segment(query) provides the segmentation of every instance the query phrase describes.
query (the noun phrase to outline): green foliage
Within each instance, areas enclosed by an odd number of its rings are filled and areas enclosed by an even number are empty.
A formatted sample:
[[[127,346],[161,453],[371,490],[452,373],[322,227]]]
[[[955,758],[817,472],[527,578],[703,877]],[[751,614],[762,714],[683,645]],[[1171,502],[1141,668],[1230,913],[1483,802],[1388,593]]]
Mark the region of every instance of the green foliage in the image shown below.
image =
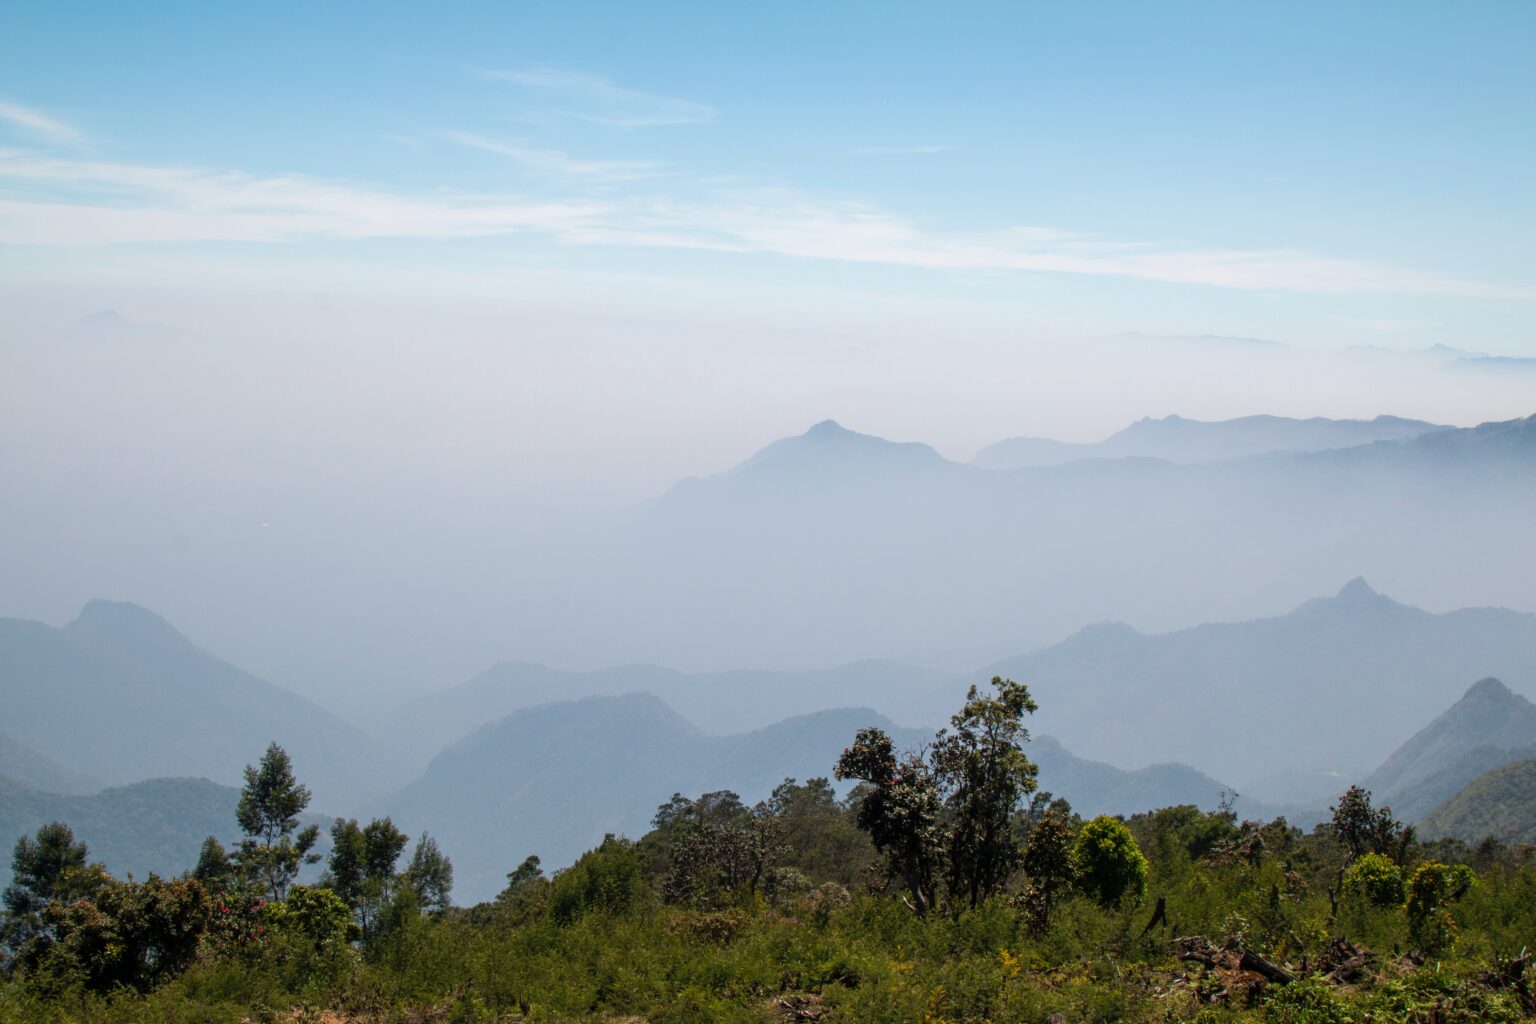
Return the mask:
[[[1071,823],[1064,814],[1048,813],[1031,828],[1022,856],[1022,867],[1030,883],[1021,896],[1021,903],[1029,909],[1033,925],[1039,931],[1048,927],[1052,909],[1071,888],[1076,874],[1073,851],[1074,837]]]
[[[354,914],[364,940],[370,937],[381,909],[392,900],[396,884],[396,863],[408,839],[387,817],[373,820],[364,828],[354,819],[338,819],[331,829],[332,847],[328,860],[328,870],[321,884],[335,892]]]
[[[186,969],[193,962],[210,921],[211,899],[204,885],[192,879],[165,881],[153,877],[142,883],[109,881],[89,899],[50,903],[46,912],[55,938],[36,964],[36,970],[54,982],[74,981],[90,991],[105,992],[121,986],[142,991]]]
[[[857,794],[856,821],[859,828],[868,833],[877,851],[885,858],[888,876],[904,881],[913,909],[922,917],[935,902],[946,838],[940,820],[942,800],[937,781],[927,764],[914,754],[897,759],[890,736],[877,728],[860,729],[852,746],[844,750],[836,764],[837,779],[856,779],[865,784]]]
[[[624,915],[647,904],[651,889],[644,878],[634,842],[609,835],[599,847],[585,854],[572,866],[553,877],[550,895],[550,912],[555,921],[567,923],[590,914]]]
[[[192,872],[192,877],[211,889],[220,889],[231,883],[234,877],[234,867],[226,850],[215,836],[210,835],[204,840],[200,849],[197,863]]]
[[[1038,708],[1024,685],[995,676],[990,682],[996,693],[987,697],[975,686],[970,686],[964,706],[936,738],[930,757],[935,778],[947,789],[945,804],[947,824],[947,882],[952,898],[964,900],[972,909],[1004,885],[1019,864],[1019,840],[1014,827],[1015,814],[1024,798],[1036,788],[1036,767],[1023,753],[1022,744],[1030,738],[1022,719]]]
[[[1414,830],[1393,818],[1389,806],[1373,810],[1370,791],[1352,785],[1332,809],[1332,830],[1337,839],[1345,846],[1350,860],[1355,860],[1370,852],[1391,857],[1401,863],[1405,851],[1415,838]]]
[[[1108,816],[1100,816],[1085,824],[1078,834],[1072,850],[1072,860],[1078,887],[1087,895],[1105,907],[1139,902],[1145,887],[1148,865],[1131,832],[1123,822]]]
[[[1455,941],[1456,925],[1449,911],[1449,904],[1462,898],[1475,883],[1475,874],[1465,865],[1450,866],[1437,862],[1424,862],[1415,870],[1407,885],[1407,895],[1404,908],[1411,938],[1418,948],[1427,953],[1438,953],[1449,949]]]
[[[433,912],[442,912],[450,906],[453,881],[452,864],[433,838],[423,832],[419,840],[404,874],[405,880],[415,894],[422,907]]]
[[[14,847],[12,861],[12,882],[3,892],[4,915],[0,920],[0,945],[8,958],[14,958],[25,964],[36,963],[56,937],[57,919],[47,913],[51,905],[89,899],[110,881],[101,866],[89,864],[86,844],[77,841],[71,828],[65,822],[53,822],[39,828],[34,837],[21,837]]]
[[[1401,868],[1387,856],[1376,853],[1367,853],[1354,862],[1344,873],[1341,889],[1343,897],[1376,908],[1398,907],[1404,900],[1404,883]]]
[[[242,873],[262,881],[273,900],[282,900],[302,864],[319,862],[319,855],[310,852],[318,840],[319,830],[314,824],[299,830],[300,816],[310,800],[309,790],[296,781],[289,756],[277,743],[271,743],[257,766],[247,766],[244,771],[244,783],[236,813],[237,821],[246,838],[240,845],[237,859]]]
[[[348,942],[353,928],[352,911],[334,890],[293,885],[284,901],[265,904],[263,918],[269,931],[277,938],[295,938],[311,944],[317,952],[340,948]]]

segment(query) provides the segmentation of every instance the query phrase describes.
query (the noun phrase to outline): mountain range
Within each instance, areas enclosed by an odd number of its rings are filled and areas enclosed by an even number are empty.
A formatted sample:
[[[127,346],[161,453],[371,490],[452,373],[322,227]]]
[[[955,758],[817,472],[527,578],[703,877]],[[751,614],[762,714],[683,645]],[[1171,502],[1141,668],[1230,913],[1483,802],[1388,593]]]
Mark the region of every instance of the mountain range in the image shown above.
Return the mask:
[[[157,777],[202,776],[224,785],[238,785],[244,765],[256,763],[269,742],[281,742],[320,803],[351,801],[380,790],[391,777],[366,735],[310,700],[244,672],[197,647],[164,620],[135,604],[97,600],[86,604],[76,619],[60,629],[27,620],[0,619],[0,688],[5,700],[4,728],[73,773],[120,785]],[[18,776],[50,787],[62,781],[39,776],[36,768],[20,768]]]
[[[1446,428],[1442,425],[1385,415],[1369,420],[1315,418],[1299,419],[1260,414],[1223,421],[1200,421],[1173,415],[1159,419],[1143,418],[1100,442],[1076,443],[1029,437],[1009,438],[982,449],[971,464],[989,469],[1051,466],[1084,459],[1152,457],[1178,463],[1194,463],[1261,455],[1280,451],[1309,452],[1408,439]]]
[[[789,718],[749,732],[726,736],[705,734],[657,697],[638,693],[548,704],[520,710],[469,735],[435,757],[422,776],[378,807],[409,832],[428,830],[454,855],[460,899],[490,898],[504,883],[504,875],[530,852],[552,865],[566,864],[610,833],[638,836],[647,831],[653,810],[676,792],[693,795],[729,788],[750,804],[764,798],[785,778],[829,777],[838,756],[862,727],[885,728],[899,747],[914,750],[933,738],[930,730],[902,729],[869,708],[836,708]],[[1039,766],[1039,786],[1069,800],[1081,814],[1127,813],[1181,802],[1214,809],[1226,786],[1185,766],[1167,763],[1131,772],[1072,756],[1059,742],[1041,736],[1026,747]]]

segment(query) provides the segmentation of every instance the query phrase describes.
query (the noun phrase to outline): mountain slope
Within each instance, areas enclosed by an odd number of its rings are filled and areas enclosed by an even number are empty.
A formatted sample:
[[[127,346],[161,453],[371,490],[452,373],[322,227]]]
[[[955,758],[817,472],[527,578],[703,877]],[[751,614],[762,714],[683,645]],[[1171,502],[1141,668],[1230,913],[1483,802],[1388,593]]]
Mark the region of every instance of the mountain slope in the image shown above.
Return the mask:
[[[79,772],[121,783],[153,777],[197,775],[226,784],[238,783],[243,766],[256,762],[269,742],[280,742],[294,759],[296,771],[322,804],[346,808],[378,781],[381,766],[363,734],[308,700],[244,672],[198,648],[157,615],[131,604],[92,600],[74,621],[60,629],[24,620],[0,620],[0,696],[6,709],[6,729]]]
[[[785,672],[747,670],[707,673],[686,673],[651,665],[622,666],[586,672],[570,672],[530,663],[501,663],[454,687],[413,700],[390,715],[379,727],[395,754],[412,758],[419,768],[454,741],[517,710],[557,701],[642,692],[652,694],[709,733],[745,732],[793,715],[825,710],[838,705],[873,706],[902,721],[901,708],[911,694],[930,691],[945,682],[946,673],[888,662],[864,661],[825,670]]]
[[[429,830],[455,862],[459,901],[487,898],[500,889],[505,873],[531,852],[553,868],[566,864],[609,832],[638,836],[646,831],[655,808],[673,794],[732,789],[749,803],[762,799],[785,778],[829,777],[836,759],[860,727],[884,727],[900,747],[916,748],[932,738],[928,730],[900,729],[869,709],[839,708],[791,718],[757,730],[730,736],[707,736],[653,695],[628,694],[552,704],[521,710],[465,738],[434,759],[424,774],[382,805],[408,833]],[[1181,765],[1159,765],[1133,773],[1076,758],[1055,741],[1042,736],[1025,748],[1040,766],[1040,786],[1068,799],[1081,813],[1129,813],[1171,803],[1217,804],[1223,785]]]
[[[1522,543],[1536,498],[1536,421],[1518,420],[1340,448],[1181,464],[1150,458],[1087,459],[1056,466],[989,471],[946,462],[925,448],[910,456],[884,442],[836,431],[824,446],[807,434],[772,447],[730,472],[678,486],[659,500],[601,523],[574,526],[520,562],[518,586],[532,595],[508,620],[520,656],[547,663],[658,663],[692,670],[747,664],[783,670],[881,657],[918,664],[973,665],[1058,640],[1086,622],[1123,621],[1152,632],[1269,614],[1351,574],[1388,575],[1399,592],[1453,607],[1478,600],[1536,609],[1536,546]],[[1477,677],[1464,667],[1458,683]]]
[[[1469,842],[1476,842],[1488,836],[1519,844],[1536,842],[1536,760],[1528,758],[1504,764],[1479,776],[1459,792],[1433,809],[1419,824],[1419,831],[1424,838],[1454,837]]]
[[[104,782],[77,772],[54,760],[33,750],[4,734],[0,734],[0,776],[38,790],[64,794],[84,794],[98,791],[104,787]]]
[[[1398,748],[1384,763],[1360,783],[1374,793],[1378,803],[1389,803],[1398,817],[1413,822],[1488,770],[1518,757],[1521,751],[1536,745],[1536,705],[1509,690],[1499,679],[1485,678],[1474,684],[1460,700]]]
[[[0,847],[8,851],[17,838],[34,833],[41,825],[57,820],[65,821],[89,848],[92,860],[100,861],[119,878],[130,872],[140,879],[152,872],[168,877],[194,867],[202,840],[209,835],[216,835],[228,846],[239,836],[234,814],[240,791],[199,778],[153,779],[83,797],[41,792],[6,778],[0,778]],[[9,879],[10,863],[8,856],[0,867],[0,875]]]
[[[1389,755],[1394,737],[1410,734],[1452,701],[1470,675],[1497,675],[1527,690],[1536,688],[1536,616],[1495,609],[1469,609],[1437,615],[1391,601],[1357,578],[1333,598],[1310,601],[1285,616],[1239,623],[1211,624],[1160,635],[1147,635],[1123,625],[1090,626],[1059,644],[1002,661],[974,674],[975,679],[998,673],[1028,682],[1040,704],[1038,724],[1080,755],[1131,764],[1180,760],[1238,782],[1239,789],[1288,772],[1332,772],[1318,778],[1360,777]],[[1308,793],[1264,792],[1270,800],[1308,800],[1333,795],[1327,788]]]
[[[1428,422],[1381,415],[1372,420],[1299,419],[1261,415],[1218,421],[1197,421],[1174,415],[1158,419],[1144,418],[1097,443],[1069,443],[1029,437],[1010,438],[983,448],[972,464],[987,469],[1007,469],[1056,465],[1077,459],[1145,457],[1157,458],[1179,463],[1194,463],[1259,455],[1280,451],[1315,451],[1412,438],[1445,428]]]

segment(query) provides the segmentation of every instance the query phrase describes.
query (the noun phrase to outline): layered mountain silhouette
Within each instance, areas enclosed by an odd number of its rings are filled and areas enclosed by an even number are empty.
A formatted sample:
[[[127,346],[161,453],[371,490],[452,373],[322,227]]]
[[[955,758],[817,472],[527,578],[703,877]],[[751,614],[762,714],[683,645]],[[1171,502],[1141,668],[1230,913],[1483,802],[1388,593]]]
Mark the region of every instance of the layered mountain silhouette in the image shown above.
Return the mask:
[[[509,624],[528,660],[589,665],[646,662],[692,670],[752,665],[790,670],[882,658],[918,664],[974,665],[1058,640],[1087,622],[1120,621],[1161,632],[1204,621],[1268,616],[1353,574],[1388,576],[1402,593],[1454,605],[1485,593],[1510,606],[1536,606],[1536,546],[1516,544],[1536,503],[1536,417],[1460,429],[1382,418],[1358,429],[1414,436],[1314,451],[1286,451],[1185,464],[1149,457],[1079,459],[1059,465],[991,471],[947,461],[928,447],[895,444],[826,423],[773,445],[726,473],[687,482],[630,514],[563,532],[529,555],[517,583],[530,594]]]
[[[933,738],[930,730],[902,729],[870,709],[839,708],[793,717],[753,731],[727,736],[708,735],[649,693],[589,698],[520,710],[468,736],[436,757],[422,776],[382,805],[408,833],[428,829],[454,857],[459,900],[489,899],[504,883],[504,876],[527,854],[536,853],[550,866],[567,864],[610,832],[637,837],[647,831],[653,810],[677,791],[694,797],[705,791],[731,789],[749,803],[765,798],[785,778],[829,777],[837,758],[861,727],[884,727],[900,747],[916,748]],[[1056,741],[1040,737],[1025,748],[1040,767],[1039,784],[1084,813],[1128,813],[1180,802],[1214,808],[1224,784],[1181,765],[1159,765],[1132,773],[1074,757]]]
[[[1173,415],[1159,419],[1143,418],[1100,442],[1074,443],[1028,437],[1011,438],[986,447],[972,460],[974,465],[989,469],[1051,466],[1082,459],[1146,457],[1181,463],[1195,463],[1267,454],[1280,451],[1303,452],[1350,447],[1382,441],[1397,441],[1448,428],[1427,422],[1384,415],[1371,420],[1304,419],[1259,415],[1220,421],[1200,421]]]
[[[1418,830],[1425,839],[1452,837],[1471,843],[1490,837],[1512,844],[1528,844],[1536,842],[1536,757],[1529,756],[1495,767],[1480,775],[1459,792],[1437,806],[1419,822]],[[1526,754],[1536,754],[1536,748]]]
[[[1146,635],[1121,624],[1089,627],[1060,644],[994,664],[977,675],[1001,674],[1028,681],[1041,706],[1036,725],[1081,755],[1127,763],[1181,760],[1237,782],[1239,789],[1261,799],[1284,802],[1325,798],[1340,788],[1331,779],[1361,776],[1388,757],[1396,737],[1411,734],[1461,692],[1467,677],[1493,673],[1528,690],[1536,687],[1536,616],[1491,608],[1435,614],[1395,602],[1356,578],[1332,598],[1309,601],[1287,615],[1240,623],[1210,624],[1162,635]],[[1272,784],[1287,773],[1324,771],[1314,792],[1278,789]],[[1379,789],[1392,793],[1398,777],[1418,781],[1420,773],[1394,764],[1391,776],[1372,777]],[[1476,705],[1499,684],[1480,684],[1467,699]]]
[[[1536,705],[1512,691],[1498,679],[1486,677],[1472,686],[1461,699],[1394,751],[1386,761],[1360,783],[1372,791],[1377,802],[1389,804],[1397,816],[1409,822],[1418,820],[1486,772],[1512,761],[1536,756]]]
[[[199,776],[227,785],[238,784],[243,766],[256,762],[270,741],[284,745],[320,804],[355,800],[380,784],[380,759],[363,733],[307,699],[250,675],[202,650],[153,612],[126,602],[92,601],[63,629],[25,620],[0,619],[0,693],[4,696],[5,729],[77,774],[122,784],[158,777]]]
[[[57,761],[28,747],[9,736],[0,733],[0,778],[5,778],[37,790],[63,794],[85,794],[97,792],[106,786],[102,780],[77,772]]]
[[[926,724],[905,714],[905,696],[940,690],[949,678],[948,673],[886,661],[865,661],[823,670],[792,672],[746,670],[706,673],[687,673],[652,665],[621,666],[585,672],[566,671],[527,662],[497,664],[461,684],[411,701],[387,716],[378,726],[396,757],[408,757],[418,767],[462,737],[517,710],[564,700],[645,692],[680,710],[700,730],[720,734],[749,731],[791,716],[825,710],[836,705],[879,707],[894,720],[911,725]]]

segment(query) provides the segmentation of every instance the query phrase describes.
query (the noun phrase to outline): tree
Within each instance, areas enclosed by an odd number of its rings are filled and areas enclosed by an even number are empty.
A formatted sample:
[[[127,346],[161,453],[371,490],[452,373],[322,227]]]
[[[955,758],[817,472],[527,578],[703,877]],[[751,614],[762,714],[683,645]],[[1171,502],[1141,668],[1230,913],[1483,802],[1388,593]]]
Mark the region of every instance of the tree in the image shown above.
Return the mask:
[[[39,827],[34,838],[20,837],[13,850],[12,882],[3,892],[4,917],[0,924],[0,941],[11,955],[33,960],[54,940],[54,929],[44,912],[54,903],[68,903],[93,896],[109,879],[101,865],[88,864],[87,844],[77,841],[69,824],[56,821]]]
[[[1346,848],[1348,862],[1352,862],[1367,853],[1380,854],[1401,862],[1415,837],[1414,830],[1393,818],[1390,807],[1372,808],[1370,791],[1357,785],[1350,788],[1332,809],[1332,830],[1335,836]]]
[[[1082,827],[1074,844],[1072,858],[1078,887],[1102,906],[1112,907],[1126,900],[1139,901],[1144,889],[1148,865],[1131,832],[1122,821],[1102,814]]]
[[[550,913],[557,923],[565,924],[590,913],[622,915],[643,906],[648,890],[634,842],[608,834],[598,847],[585,853],[570,867],[556,874],[550,887]]]
[[[53,902],[48,913],[54,919],[57,939],[48,953],[45,969],[77,978],[88,989],[105,993],[122,986],[143,991],[182,972],[195,961],[203,935],[209,928],[212,904],[206,886],[194,879],[164,881],[152,875],[145,883],[108,881],[90,898],[67,903]]]
[[[951,718],[949,728],[938,733],[930,757],[937,780],[946,788],[948,881],[951,894],[975,907],[1006,882],[1019,865],[1019,845],[1014,826],[1016,813],[1025,797],[1035,790],[1037,769],[1020,747],[1029,737],[1022,720],[1038,708],[1025,685],[995,676],[990,682],[996,694],[986,696],[973,684],[961,710]]]
[[[424,832],[420,838],[404,875],[406,880],[419,899],[422,906],[430,910],[441,912],[450,906],[450,895],[453,883],[453,869],[448,857],[442,853],[436,841]]]
[[[327,873],[321,884],[337,894],[353,914],[365,940],[371,935],[372,927],[382,907],[392,899],[395,890],[397,861],[409,838],[397,829],[390,818],[373,819],[366,827],[360,827],[355,819],[338,819],[331,828],[332,850],[329,856]]]
[[[213,890],[224,888],[231,880],[233,869],[228,853],[216,837],[211,835],[206,837],[200,849],[198,860],[191,877]]]
[[[737,804],[736,812],[724,820],[709,820],[709,815],[701,814],[698,822],[687,829],[671,852],[671,869],[664,884],[665,895],[673,901],[706,904],[724,901],[738,903],[753,901],[767,873],[775,866],[783,851],[783,823],[764,808],[759,812],[749,811]]]
[[[1475,874],[1465,865],[1450,866],[1437,862],[1427,862],[1418,866],[1407,884],[1404,912],[1408,922],[1410,937],[1422,952],[1433,954],[1448,950],[1454,943],[1456,926],[1447,907],[1466,893],[1475,882]]]
[[[319,839],[319,828],[315,824],[298,829],[301,814],[310,800],[309,790],[296,781],[289,756],[276,742],[269,745],[258,766],[246,766],[244,773],[245,782],[237,808],[237,820],[246,838],[241,842],[238,857],[242,870],[265,886],[273,900],[282,900],[302,865],[317,863],[321,856],[310,852]]]
[[[897,759],[891,738],[879,728],[865,728],[858,733],[853,744],[843,752],[836,765],[836,778],[861,780],[867,786],[857,799],[855,818],[858,827],[868,833],[876,849],[885,858],[888,875],[906,883],[911,908],[922,917],[934,905],[945,844],[944,831],[940,822],[942,803],[938,782],[922,758],[914,754]]]
[[[1072,827],[1066,814],[1048,813],[1032,827],[1022,854],[1022,866],[1029,879],[1029,885],[1022,895],[1024,904],[1030,913],[1036,928],[1043,931],[1048,926],[1051,912],[1062,896],[1070,890],[1075,876]]]

